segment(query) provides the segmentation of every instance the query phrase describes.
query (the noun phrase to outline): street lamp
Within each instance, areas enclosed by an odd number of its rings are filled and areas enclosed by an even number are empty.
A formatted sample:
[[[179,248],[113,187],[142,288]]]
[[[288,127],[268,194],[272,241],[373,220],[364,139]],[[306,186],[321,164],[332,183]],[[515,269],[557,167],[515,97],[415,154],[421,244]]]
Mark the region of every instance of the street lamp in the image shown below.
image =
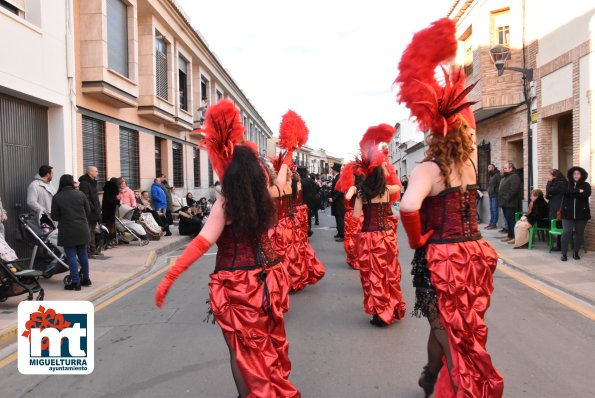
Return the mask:
[[[533,70],[522,68],[505,66],[506,62],[511,59],[510,47],[501,44],[499,44],[489,49],[490,58],[496,67],[498,76],[502,76],[505,70],[507,70],[522,73],[524,78],[523,89],[524,98],[527,109],[528,145],[528,200],[529,202],[532,198],[530,193],[533,187],[533,141],[531,125],[531,115],[532,111],[531,107],[532,103],[531,86],[533,79]],[[525,84],[529,81],[529,85]]]

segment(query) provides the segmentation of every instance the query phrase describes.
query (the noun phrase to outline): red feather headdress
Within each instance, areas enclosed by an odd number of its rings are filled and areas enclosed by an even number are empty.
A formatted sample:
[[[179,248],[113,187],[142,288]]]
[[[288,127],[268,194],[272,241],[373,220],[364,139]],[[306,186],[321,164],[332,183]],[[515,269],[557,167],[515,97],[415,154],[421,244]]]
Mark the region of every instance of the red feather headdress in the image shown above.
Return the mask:
[[[197,146],[207,148],[212,167],[221,180],[224,174],[232,158],[235,146],[245,144],[244,137],[245,128],[241,121],[239,111],[232,101],[228,99],[222,99],[217,103],[208,107],[203,128],[199,131],[205,134],[205,138]]]
[[[307,142],[309,130],[308,130],[304,121],[297,113],[289,109],[282,117],[279,133],[279,147],[282,149],[277,158],[270,158],[271,161],[276,172],[278,172],[285,158],[289,153],[302,146]]]
[[[365,133],[360,142],[360,157],[355,160],[358,165],[359,172],[356,170],[356,174],[363,174],[368,175],[373,172],[376,167],[381,165],[386,161],[388,161],[388,151],[378,148],[381,143],[388,144],[396,131],[394,127],[387,124],[379,124],[381,125],[370,127]]]
[[[466,96],[473,88],[475,84],[465,88],[465,74],[461,67],[452,67],[450,75],[440,64],[454,57],[457,51],[456,30],[454,22],[446,17],[436,21],[429,27],[416,33],[413,37],[412,41],[403,53],[399,66],[399,74],[395,82],[400,88],[397,98],[399,103],[403,103],[411,110],[411,115],[415,116],[421,130],[443,135],[459,128],[462,117],[471,127],[475,128],[475,121],[470,106],[476,103],[467,101]],[[444,86],[440,85],[435,79],[435,70],[440,66],[445,79]]]

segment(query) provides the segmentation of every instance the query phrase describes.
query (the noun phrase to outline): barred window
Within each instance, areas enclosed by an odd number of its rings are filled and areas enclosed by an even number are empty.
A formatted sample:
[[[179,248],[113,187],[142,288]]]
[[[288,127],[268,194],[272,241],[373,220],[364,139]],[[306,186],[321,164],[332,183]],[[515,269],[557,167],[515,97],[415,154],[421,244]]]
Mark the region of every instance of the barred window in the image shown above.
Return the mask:
[[[172,144],[173,172],[173,186],[178,187],[184,187],[183,166],[183,145],[174,141]]]
[[[167,45],[162,35],[156,32],[155,48],[156,62],[156,95],[168,101],[168,79],[167,72],[168,68],[167,53]]]
[[[109,68],[113,69],[122,75],[127,77],[129,76],[128,57],[128,24],[127,5],[121,0],[107,0],[107,27],[108,61]]]
[[[82,122],[83,148],[83,166],[85,170],[90,166],[94,166],[98,168],[97,185],[99,190],[102,190],[106,180],[106,166],[105,143],[105,124],[103,121],[82,115]]]
[[[155,137],[155,169],[156,175],[154,176],[162,175],[162,159],[161,152],[162,142],[163,140],[161,138]]]
[[[482,143],[477,146],[478,154],[478,166],[477,164],[478,172],[478,183],[480,190],[487,190],[488,186],[489,177],[488,176],[488,166],[491,162],[491,154],[490,143],[485,143],[483,140]]]
[[[122,127],[120,127],[120,159],[121,175],[131,189],[138,189],[140,186],[139,159],[138,132],[134,130]]]
[[[194,187],[196,188],[200,188],[201,186],[201,171],[200,164],[201,158],[200,153],[201,151],[197,149],[194,149],[194,157],[193,161],[194,165]]]
[[[208,181],[209,187],[212,187],[214,184],[214,177],[213,168],[210,160],[209,158],[208,167]]]
[[[178,73],[179,95],[179,104],[180,108],[187,111],[188,109],[188,98],[187,75],[187,61],[180,56],[178,64]]]

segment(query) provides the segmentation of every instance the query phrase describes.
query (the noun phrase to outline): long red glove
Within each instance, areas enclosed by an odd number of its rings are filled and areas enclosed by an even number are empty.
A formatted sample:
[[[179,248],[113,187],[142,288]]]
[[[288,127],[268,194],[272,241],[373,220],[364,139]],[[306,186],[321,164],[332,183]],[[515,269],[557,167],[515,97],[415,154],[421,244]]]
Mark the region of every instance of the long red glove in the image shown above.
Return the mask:
[[[419,210],[411,212],[400,212],[401,220],[402,225],[403,225],[408,236],[409,244],[412,249],[418,249],[424,246],[428,240],[434,232],[434,230],[430,230],[424,234],[422,234],[421,218]]]
[[[155,299],[155,303],[158,308],[162,307],[165,298],[172,285],[179,276],[184,272],[199,258],[208,251],[212,244],[199,235],[195,238],[194,238],[174,264],[168,271],[158,286],[156,292]]]
[[[293,164],[293,150],[287,150],[283,160],[283,164],[286,164],[290,169]]]

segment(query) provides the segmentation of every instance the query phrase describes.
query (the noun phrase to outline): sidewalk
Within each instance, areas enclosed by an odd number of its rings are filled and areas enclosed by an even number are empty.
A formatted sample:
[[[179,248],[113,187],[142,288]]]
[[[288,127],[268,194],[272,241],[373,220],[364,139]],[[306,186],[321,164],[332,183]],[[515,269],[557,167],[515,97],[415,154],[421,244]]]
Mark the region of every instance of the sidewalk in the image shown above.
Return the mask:
[[[190,241],[190,237],[175,234],[170,237],[163,237],[158,241],[152,241],[147,245],[142,247],[137,244],[122,244],[112,249],[105,251],[104,255],[90,260],[90,274],[93,285],[89,287],[82,287],[82,291],[65,291],[63,281],[67,273],[58,274],[49,279],[40,278],[40,282],[45,291],[44,300],[81,300],[94,301],[118,287],[150,270],[158,256],[174,250],[185,245]],[[0,346],[11,343],[16,340],[17,328],[17,308],[19,303],[26,299],[26,294],[9,298],[6,302],[0,303]]]
[[[491,245],[497,250],[500,257],[510,267],[546,284],[554,287],[568,294],[595,306],[595,253],[591,247],[588,253],[580,252],[581,260],[573,260],[572,255],[572,250],[569,250],[567,263],[560,261],[561,252],[548,252],[547,243],[537,240],[531,250],[525,249],[513,249],[513,245],[505,243],[500,241],[505,235],[494,230],[484,230],[485,224],[481,224],[480,229],[482,234]]]

